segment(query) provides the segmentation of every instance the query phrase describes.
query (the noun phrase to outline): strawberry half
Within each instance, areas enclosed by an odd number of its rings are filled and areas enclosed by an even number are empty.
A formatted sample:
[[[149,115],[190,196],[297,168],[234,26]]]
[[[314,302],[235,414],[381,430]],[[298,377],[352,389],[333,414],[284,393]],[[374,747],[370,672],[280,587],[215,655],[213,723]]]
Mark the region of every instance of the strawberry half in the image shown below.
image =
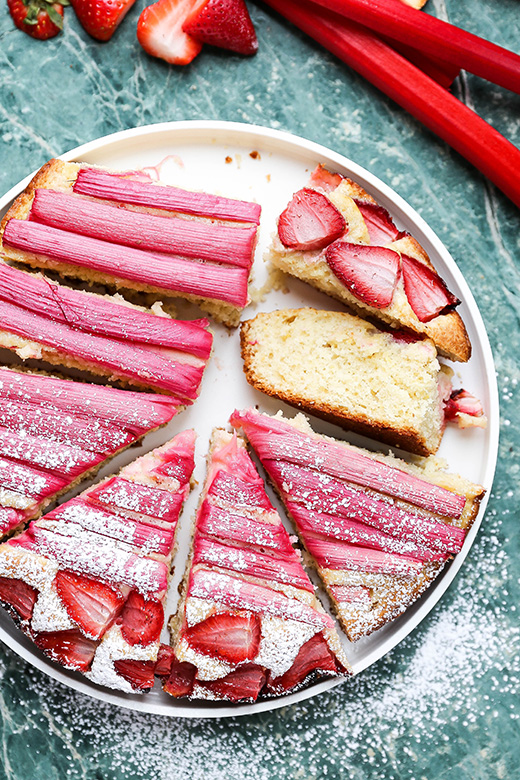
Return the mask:
[[[128,597],[121,615],[121,632],[125,640],[132,646],[137,644],[145,646],[159,639],[164,621],[164,611],[161,603],[151,600],[145,600],[143,596],[136,591],[132,591]]]
[[[260,621],[257,615],[250,614],[246,616],[229,613],[218,613],[198,623],[187,630],[185,634],[186,640],[191,647],[201,653],[215,657],[233,664],[253,659],[257,654],[261,639]]]
[[[327,248],[326,253],[326,260],[334,274],[350,291],[358,299],[371,306],[381,309],[389,306],[392,300],[399,275],[399,254],[392,250],[376,246],[355,244],[344,241],[338,241]]]
[[[258,43],[254,27],[244,0],[202,0],[187,17],[183,25],[184,32],[205,43],[245,55],[254,55],[258,49]]]
[[[182,65],[188,64],[198,55],[202,48],[202,43],[183,31],[183,25],[187,16],[198,0],[158,0],[160,1],[144,9],[139,18],[137,28],[137,39],[145,51],[152,56],[160,58],[171,64]]]
[[[199,682],[200,686],[222,698],[232,701],[238,701],[246,699],[256,700],[266,680],[265,674],[261,667],[254,664],[247,664],[232,672],[223,678],[208,682]]]
[[[291,249],[295,249],[304,251],[321,249],[327,246],[344,234],[347,229],[344,217],[325,195],[310,188],[305,188],[295,193],[287,207],[279,217],[278,228],[278,235],[283,245]]]
[[[111,624],[123,606],[124,599],[122,595],[109,586],[94,579],[68,571],[57,571],[55,583],[58,594],[69,616],[83,631],[87,636],[93,639],[99,639]]]
[[[147,690],[153,687],[154,683],[154,671],[155,663],[152,661],[142,661],[131,659],[119,659],[114,661],[114,668],[119,675],[129,682],[134,690]]]
[[[382,246],[396,240],[403,235],[396,227],[387,210],[378,204],[362,201],[354,199],[364,219],[369,235],[371,245]]]
[[[34,605],[38,594],[35,589],[20,579],[15,579],[4,577],[0,577],[0,600],[15,612],[18,617],[25,621],[31,618]]]
[[[336,664],[322,635],[317,633],[301,647],[290,669],[281,676],[274,678],[269,674],[267,682],[267,688],[270,693],[279,694],[286,692],[301,684],[310,673],[315,672],[334,673],[338,671]]]
[[[428,322],[438,316],[454,309],[461,302],[449,290],[440,276],[423,263],[406,255],[401,256],[404,286],[406,295],[413,311],[421,322]]]
[[[176,660],[175,654],[172,647],[161,642],[158,652],[154,673],[157,677],[165,678],[169,676],[171,671],[172,666]]]
[[[69,5],[69,0],[54,0],[50,2],[46,0],[7,0],[8,8],[16,27],[35,39],[46,40],[56,36],[63,28],[64,6]]]
[[[66,667],[85,672],[89,669],[97,646],[96,642],[85,637],[78,628],[64,631],[39,633],[34,636],[34,640],[37,646],[41,650],[53,660]]]
[[[135,2],[135,0],[70,0],[79,22],[89,35],[98,40],[103,41],[108,41],[112,36],[123,19]]]
[[[172,665],[169,676],[163,687],[166,692],[177,698],[190,695],[193,689],[194,682],[197,669],[194,665],[188,662],[181,662],[175,661]]]

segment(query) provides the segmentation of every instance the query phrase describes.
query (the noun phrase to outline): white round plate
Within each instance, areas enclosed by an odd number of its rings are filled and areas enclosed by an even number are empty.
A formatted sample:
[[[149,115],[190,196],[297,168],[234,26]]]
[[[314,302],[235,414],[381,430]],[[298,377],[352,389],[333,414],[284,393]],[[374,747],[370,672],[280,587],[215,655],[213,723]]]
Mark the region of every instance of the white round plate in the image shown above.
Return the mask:
[[[120,169],[133,169],[165,163],[160,167],[162,181],[190,189],[198,189],[243,199],[256,200],[262,205],[260,236],[254,268],[254,288],[260,288],[267,278],[263,258],[278,216],[294,192],[304,186],[317,162],[356,180],[390,212],[399,228],[407,230],[423,245],[448,287],[463,301],[460,310],[474,348],[469,364],[452,366],[463,385],[480,398],[490,421],[487,429],[462,430],[448,426],[439,453],[451,469],[484,486],[489,496],[497,457],[499,416],[497,387],[491,351],[484,324],[470,290],[450,254],[421,217],[395,192],[363,168],[333,151],[290,134],[260,127],[224,122],[196,121],[159,124],[117,133],[80,146],[62,157],[67,161],[80,161]],[[230,334],[223,326],[214,326],[215,346],[198,401],[166,428],[146,438],[143,447],[148,451],[187,427],[194,427],[198,434],[196,477],[201,485],[204,478],[204,460],[212,427],[225,426],[232,410],[256,404],[271,414],[283,405],[250,388],[243,375],[238,330]],[[233,716],[270,710],[309,698],[349,680],[326,680],[287,697],[243,705],[178,701],[163,693],[158,686],[142,696],[118,693],[95,685],[79,675],[62,669],[43,656],[0,609],[0,639],[25,660],[67,686],[104,701],[143,712],[186,717],[214,717]],[[485,498],[477,521],[469,533],[463,549],[419,601],[400,618],[353,645],[339,631],[356,674],[369,667],[407,636],[437,603],[458,572],[474,540],[485,509]],[[342,306],[297,280],[290,279],[290,292],[270,291],[262,303],[245,309],[244,319],[259,311],[304,306],[340,310]],[[169,612],[175,612],[177,591],[188,549],[189,527],[198,496],[194,490],[183,513],[179,539],[179,552],[168,604]],[[311,421],[316,430],[375,449],[375,444],[315,419]],[[101,471],[100,477],[112,473],[136,457],[135,449],[121,454]],[[10,190],[0,202],[0,216],[29,182],[29,177]]]

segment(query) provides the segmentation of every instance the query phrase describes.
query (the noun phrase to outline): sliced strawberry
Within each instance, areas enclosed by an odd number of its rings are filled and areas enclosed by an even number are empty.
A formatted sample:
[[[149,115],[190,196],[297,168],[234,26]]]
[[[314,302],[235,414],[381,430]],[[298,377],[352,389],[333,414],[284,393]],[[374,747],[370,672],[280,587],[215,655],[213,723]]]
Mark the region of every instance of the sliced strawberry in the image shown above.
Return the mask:
[[[253,664],[247,664],[240,667],[223,678],[208,682],[199,682],[198,684],[218,697],[231,701],[238,701],[246,699],[256,700],[265,683],[266,678],[263,670],[260,666]]]
[[[413,311],[421,322],[428,322],[438,316],[454,309],[461,302],[449,290],[440,276],[423,263],[406,255],[401,256],[404,287],[408,300]]]
[[[136,591],[132,591],[128,597],[121,615],[121,631],[125,640],[132,646],[138,644],[145,646],[159,639],[164,621],[164,611],[161,603],[151,600],[145,600],[143,596]]]
[[[187,33],[203,43],[209,44],[245,55],[255,54],[258,49],[258,43],[254,27],[244,0],[205,0],[197,4],[193,11],[189,13],[183,25],[183,30]]]
[[[260,620],[257,615],[252,614],[245,616],[226,612],[213,615],[188,629],[185,634],[185,638],[190,646],[197,651],[234,664],[253,659],[257,654],[261,637]]]
[[[164,691],[175,697],[189,696],[192,692],[197,668],[192,664],[188,662],[183,662],[175,661],[172,665],[169,676],[163,687]]]
[[[325,195],[310,188],[304,188],[296,193],[286,208],[279,217],[278,228],[278,235],[283,245],[289,248],[305,251],[321,249],[327,246],[344,234],[347,229],[344,217]]]
[[[158,653],[154,673],[157,677],[165,678],[169,676],[172,666],[176,659],[175,654],[171,646],[161,643]]]
[[[78,628],[64,631],[39,633],[35,635],[34,640],[37,646],[41,650],[53,660],[69,668],[85,672],[89,669],[97,647],[97,643],[83,635]]]
[[[388,211],[378,204],[368,202],[354,199],[362,215],[368,230],[371,245],[382,246],[396,239],[403,234],[399,231],[393,222]]]
[[[154,669],[155,665],[153,661],[143,661],[131,659],[119,659],[114,661],[114,667],[117,673],[131,684],[132,688],[139,691],[148,690],[152,688],[154,684]]]
[[[13,579],[5,577],[0,577],[0,601],[15,611],[16,615],[23,620],[30,620],[34,606],[38,594],[37,590],[32,587],[20,579]]]
[[[333,173],[320,164],[318,164],[311,175],[309,183],[326,191],[332,191],[340,185],[344,177],[338,173]]]
[[[110,39],[121,22],[135,2],[135,0],[70,0],[73,8],[80,23],[89,35],[98,40],[103,41],[107,41]]]
[[[106,631],[122,608],[124,601],[123,595],[101,581],[68,571],[57,571],[55,583],[58,594],[69,616],[83,631],[86,635],[93,639],[99,639]]]
[[[182,27],[187,15],[196,4],[198,0],[160,0],[144,9],[139,18],[137,28],[137,37],[140,44],[148,54],[162,59],[171,64],[182,65],[190,63],[199,53],[202,47],[202,43],[184,32]]]
[[[399,275],[399,254],[389,249],[375,246],[355,244],[344,241],[338,241],[327,248],[326,253],[326,259],[332,271],[356,298],[371,306],[381,309],[389,306],[392,300]]]
[[[302,683],[309,674],[313,672],[327,674],[335,674],[338,670],[333,657],[322,634],[316,634],[301,647],[290,669],[282,675],[275,678],[269,673],[267,681],[267,689],[270,693],[279,695],[291,690]]]

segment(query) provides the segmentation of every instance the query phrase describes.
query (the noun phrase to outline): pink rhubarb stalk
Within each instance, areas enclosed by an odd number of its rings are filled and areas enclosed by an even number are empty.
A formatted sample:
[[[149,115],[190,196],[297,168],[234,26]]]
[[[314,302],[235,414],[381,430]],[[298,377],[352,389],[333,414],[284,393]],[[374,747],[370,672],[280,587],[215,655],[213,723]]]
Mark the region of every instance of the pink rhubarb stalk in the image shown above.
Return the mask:
[[[379,574],[397,576],[411,577],[419,573],[422,567],[420,563],[413,558],[385,553],[375,550],[356,546],[343,542],[325,540],[308,535],[306,539],[306,547],[321,568],[338,570],[351,569],[371,574]]]
[[[212,481],[207,492],[209,496],[218,498],[236,506],[247,506],[272,511],[273,508],[267,496],[262,481],[256,481],[256,484],[239,479],[223,470],[219,470]]]
[[[234,411],[230,421],[234,427],[243,429],[260,459],[284,460],[308,468],[313,468],[344,480],[406,501],[417,506],[445,517],[459,518],[464,510],[466,498],[369,456],[351,446],[339,444],[313,433],[303,433],[286,421],[260,414],[252,410]]]
[[[239,227],[180,218],[156,216],[100,203],[48,189],[37,189],[35,194],[30,213],[30,219],[69,232],[99,239],[113,244],[241,267],[249,270],[252,264],[256,237],[256,227]]]
[[[66,481],[55,475],[29,466],[25,463],[17,463],[4,458],[0,458],[0,486],[9,490],[15,491],[36,501],[43,499],[59,491],[66,485]]]
[[[275,550],[279,551],[284,554],[290,553],[293,549],[283,526],[279,524],[258,522],[249,517],[211,505],[210,501],[205,501],[202,506],[197,521],[197,533],[218,538]]]
[[[92,197],[146,207],[218,219],[259,224],[261,208],[258,204],[221,197],[201,192],[188,191],[172,186],[160,186],[150,183],[140,182],[126,178],[121,174],[116,174],[92,168],[80,168],[73,188],[74,192]]]
[[[29,435],[23,435],[0,427],[0,456],[20,461],[25,464],[35,468],[40,468],[60,476],[65,475],[70,478],[78,476],[83,472],[97,465],[104,459],[102,455],[84,450],[80,448]]]
[[[293,620],[310,624],[319,628],[334,628],[334,622],[329,616],[315,610],[299,600],[288,598],[282,593],[260,585],[241,580],[229,575],[202,568],[197,568],[191,572],[188,595],[195,598],[206,599],[225,604],[233,609],[246,610]]]
[[[24,511],[17,510],[10,508],[0,506],[0,534],[4,535],[9,533],[13,529],[15,528],[26,519],[26,515]]]
[[[87,268],[120,279],[132,281],[142,286],[226,302],[243,308],[247,302],[248,268],[220,266],[132,248],[123,248],[117,245],[86,236],[80,238],[74,234],[31,221],[13,219],[7,223],[3,237],[5,245],[24,251],[39,258],[50,258],[50,268],[53,261]]]
[[[135,512],[170,523],[176,523],[178,518],[183,499],[180,494],[126,480],[120,477],[114,477],[89,491],[88,500],[94,500],[106,506],[129,510]]]

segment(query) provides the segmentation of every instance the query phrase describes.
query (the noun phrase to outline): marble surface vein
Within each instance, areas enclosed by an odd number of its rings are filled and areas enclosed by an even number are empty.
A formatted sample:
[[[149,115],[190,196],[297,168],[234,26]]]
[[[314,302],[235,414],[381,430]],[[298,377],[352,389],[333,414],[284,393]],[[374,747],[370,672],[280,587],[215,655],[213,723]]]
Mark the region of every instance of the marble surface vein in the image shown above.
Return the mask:
[[[220,119],[255,123],[293,132],[344,153],[383,179],[415,207],[449,248],[471,287],[488,328],[496,363],[502,412],[499,466],[485,521],[474,546],[454,584],[422,625],[389,655],[353,681],[308,702],[248,718],[200,722],[135,714],[93,701],[50,680],[2,646],[0,650],[0,780],[139,780],[143,778],[204,780],[279,779],[288,780],[513,780],[520,777],[518,689],[520,648],[518,613],[520,594],[518,483],[520,479],[520,414],[518,401],[520,373],[520,212],[463,159],[368,84],[259,3],[249,4],[261,43],[258,55],[250,60],[208,49],[188,68],[175,68],[148,57],[135,40],[135,25],[145,0],[138,1],[110,43],[102,45],[87,37],[68,8],[64,34],[42,45],[14,29],[4,5],[0,15],[0,192],[4,192],[50,157],[84,142],[129,127],[179,119]],[[519,52],[517,0],[480,0],[453,0],[430,0],[428,11]],[[520,147],[520,97],[465,74],[455,83],[455,93]]]

